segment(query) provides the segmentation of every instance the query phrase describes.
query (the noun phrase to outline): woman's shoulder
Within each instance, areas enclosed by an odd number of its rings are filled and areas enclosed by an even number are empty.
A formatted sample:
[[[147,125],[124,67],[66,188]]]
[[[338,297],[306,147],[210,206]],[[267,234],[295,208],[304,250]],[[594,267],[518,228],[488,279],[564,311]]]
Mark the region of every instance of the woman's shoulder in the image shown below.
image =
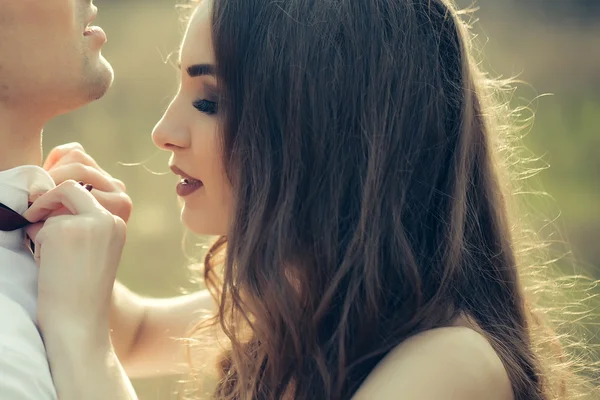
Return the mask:
[[[373,399],[434,400],[440,399],[455,400],[485,399],[492,400],[512,400],[513,396],[510,381],[501,360],[486,338],[471,328],[464,326],[452,326],[425,331],[406,340],[390,352],[373,371],[353,398],[359,400]]]

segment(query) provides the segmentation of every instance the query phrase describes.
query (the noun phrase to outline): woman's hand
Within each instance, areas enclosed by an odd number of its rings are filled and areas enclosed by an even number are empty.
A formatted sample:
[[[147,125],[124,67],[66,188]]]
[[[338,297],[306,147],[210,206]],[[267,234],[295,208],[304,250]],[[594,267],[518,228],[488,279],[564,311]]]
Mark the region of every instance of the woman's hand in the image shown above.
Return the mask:
[[[187,371],[186,349],[180,338],[186,337],[190,327],[204,315],[198,312],[206,309],[212,316],[216,311],[216,305],[207,291],[172,299],[149,299],[138,296],[114,280],[117,260],[120,248],[117,240],[124,228],[121,220],[127,220],[131,212],[131,201],[125,192],[125,185],[100,168],[77,142],[56,147],[51,151],[44,166],[60,187],[39,198],[25,215],[29,220],[48,219],[42,231],[40,224],[31,227],[28,232],[36,241],[36,255],[40,264],[39,301],[38,315],[49,353],[54,349],[59,354],[82,346],[72,344],[92,340],[101,349],[109,348],[132,376],[145,377]],[[81,181],[94,185],[91,193],[97,201],[73,181]],[[75,207],[82,202],[88,211],[81,213]],[[107,341],[110,323],[110,347],[103,341]],[[111,244],[111,229],[117,230]],[[114,221],[106,210],[119,217]],[[100,337],[89,336],[96,331]],[[42,236],[35,236],[39,230]],[[101,239],[96,243],[93,238]]]
[[[109,335],[109,314],[113,285],[125,240],[126,226],[123,220],[107,211],[87,190],[76,182],[68,180],[38,198],[24,215],[30,221],[38,223],[28,228],[28,233],[35,243],[35,257],[40,269],[38,285],[38,303],[37,318],[44,341],[58,397],[65,400],[98,398],[123,399],[136,399],[135,393],[112,347]]]
[[[107,211],[89,192],[75,181],[65,181],[52,190],[40,196],[24,214],[25,218],[33,222],[46,221],[42,224],[34,224],[27,230],[35,245],[35,256],[40,268],[38,287],[38,319],[42,331],[62,330],[64,324],[72,324],[71,328],[83,329],[108,335],[108,320],[112,290],[125,239],[126,228],[123,220]],[[63,215],[66,209],[70,215]]]
[[[49,154],[43,166],[43,167],[52,177],[57,185],[69,180],[81,181],[93,185],[92,193],[103,207],[126,222],[128,221],[132,211],[132,203],[130,198],[126,193],[126,188],[123,182],[113,177],[99,166],[95,160],[89,155],[86,152],[82,145],[78,143],[68,143],[54,148]]]
[[[131,214],[132,204],[130,197],[125,192],[126,188],[123,182],[113,177],[99,166],[95,160],[87,153],[80,143],[68,143],[54,148],[49,154],[42,167],[49,172],[57,185],[69,180],[84,182],[93,186],[92,194],[105,209],[127,222]],[[119,358],[125,359],[130,352],[136,332],[143,316],[144,310],[137,296],[117,283],[113,290],[111,312],[111,337],[112,343]],[[55,216],[62,213],[71,214],[68,210],[55,211]]]

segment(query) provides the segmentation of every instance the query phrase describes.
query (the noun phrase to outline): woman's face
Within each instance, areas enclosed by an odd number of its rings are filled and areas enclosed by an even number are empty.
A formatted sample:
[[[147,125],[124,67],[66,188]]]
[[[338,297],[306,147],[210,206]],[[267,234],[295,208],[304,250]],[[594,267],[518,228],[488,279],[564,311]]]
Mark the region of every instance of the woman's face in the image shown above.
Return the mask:
[[[204,0],[195,11],[189,23],[181,49],[181,83],[178,92],[162,118],[155,127],[152,135],[155,145],[172,153],[170,163],[173,172],[181,178],[175,189],[183,204],[182,221],[187,228],[197,234],[224,235],[228,229],[232,207],[231,187],[222,163],[217,117],[217,81],[214,75],[214,53],[212,48],[210,2]]]

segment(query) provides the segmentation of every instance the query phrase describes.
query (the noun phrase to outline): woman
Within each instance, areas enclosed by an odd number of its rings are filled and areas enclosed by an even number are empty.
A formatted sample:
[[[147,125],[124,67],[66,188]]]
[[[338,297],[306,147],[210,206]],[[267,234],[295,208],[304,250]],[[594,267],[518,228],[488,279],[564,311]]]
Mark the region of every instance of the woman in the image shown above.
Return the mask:
[[[182,222],[196,234],[220,235],[205,260],[205,280],[215,301],[206,292],[167,301],[142,300],[119,285],[112,291],[130,205],[120,187],[78,146],[61,147],[51,154],[46,168],[95,185],[95,198],[70,180],[39,198],[26,215],[33,221],[46,220],[35,240],[41,269],[39,319],[60,398],[135,398],[123,368],[133,377],[174,369],[185,357],[181,343],[171,338],[202,337],[213,324],[199,319],[197,310],[210,310],[229,341],[221,363],[223,374],[213,397],[220,399],[433,399],[546,400],[571,396],[558,361],[562,356],[561,346],[543,346],[554,339],[533,312],[518,271],[516,235],[509,221],[505,192],[508,187],[499,171],[499,134],[483,78],[470,54],[468,32],[448,0],[290,0],[282,3],[264,0],[205,0],[195,8],[181,50],[181,88],[152,135],[157,146],[172,153],[171,167],[182,179],[176,190],[183,201]],[[223,274],[215,272],[221,255]]]

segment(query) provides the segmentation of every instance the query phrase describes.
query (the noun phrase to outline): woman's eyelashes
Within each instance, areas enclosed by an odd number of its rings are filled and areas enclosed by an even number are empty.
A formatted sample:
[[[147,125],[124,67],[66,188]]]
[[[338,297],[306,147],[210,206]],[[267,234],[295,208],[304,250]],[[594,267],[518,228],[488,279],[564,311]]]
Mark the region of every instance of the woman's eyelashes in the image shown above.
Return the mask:
[[[208,115],[212,115],[216,114],[218,110],[218,106],[216,102],[207,100],[205,99],[199,99],[193,102],[193,106],[198,110]]]

